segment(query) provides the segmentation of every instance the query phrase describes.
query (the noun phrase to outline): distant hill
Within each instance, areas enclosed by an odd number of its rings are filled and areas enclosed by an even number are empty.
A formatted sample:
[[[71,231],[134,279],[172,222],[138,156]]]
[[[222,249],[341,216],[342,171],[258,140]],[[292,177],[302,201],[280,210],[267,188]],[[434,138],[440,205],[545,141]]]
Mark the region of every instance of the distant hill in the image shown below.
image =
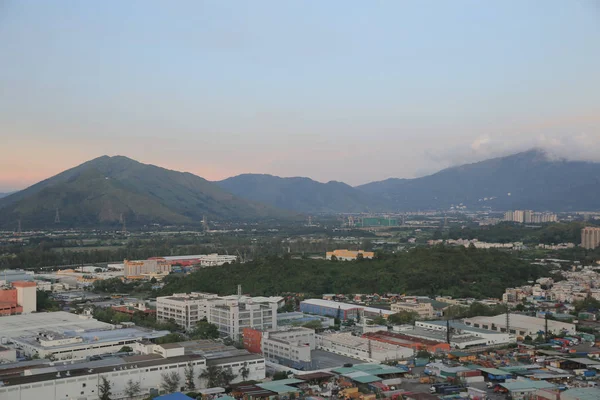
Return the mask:
[[[490,206],[498,210],[521,209],[565,211],[574,210],[600,210],[600,163],[550,159],[542,150],[531,150],[526,152],[446,169],[429,176],[413,179],[389,179],[356,187],[365,193],[390,202],[393,208],[400,210],[446,209],[452,205],[465,204],[468,208]]]
[[[305,213],[354,213],[383,211],[388,208],[384,202],[344,183],[333,181],[326,183],[321,183],[308,178],[301,177],[285,178],[262,174],[242,174],[216,183],[222,188],[242,198],[271,205],[280,208]]]
[[[6,197],[7,196],[11,194],[11,192],[7,192],[9,193],[0,193],[0,198]]]
[[[179,172],[141,163],[122,156],[109,157],[103,156],[75,167],[23,190],[0,199],[0,227],[14,227],[17,220],[21,218],[23,227],[38,227],[55,226],[56,209],[59,209],[61,226],[92,226],[100,224],[118,224],[122,216],[128,225],[155,223],[168,224],[199,223],[203,217],[220,220],[243,220],[290,217],[291,213],[260,204],[241,199],[223,190],[219,186],[193,174]]]

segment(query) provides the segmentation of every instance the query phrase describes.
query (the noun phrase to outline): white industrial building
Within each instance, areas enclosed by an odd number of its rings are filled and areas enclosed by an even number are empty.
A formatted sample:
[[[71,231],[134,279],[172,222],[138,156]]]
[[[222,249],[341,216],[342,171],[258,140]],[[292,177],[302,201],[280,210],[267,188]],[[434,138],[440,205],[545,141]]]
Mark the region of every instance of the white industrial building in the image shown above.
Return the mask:
[[[524,315],[510,313],[509,326],[510,334],[522,337],[528,335],[533,337],[537,336],[540,332],[544,333],[546,329],[546,321],[548,325],[548,331],[557,334],[564,332],[568,334],[576,334],[576,325],[569,323],[551,320],[547,321],[543,318],[532,317]],[[482,316],[464,319],[464,323],[469,326],[497,332],[507,332],[507,321],[506,314],[502,314],[496,316],[488,317]]]
[[[181,387],[186,386],[184,370],[193,367],[195,388],[206,388],[206,383],[198,377],[208,365],[230,368],[236,377],[232,383],[242,382],[243,378],[241,372],[242,367],[248,371],[247,380],[261,380],[265,378],[265,362],[263,357],[253,354],[220,355],[212,358],[197,354],[185,354],[175,345],[163,345],[168,356],[164,357],[159,354],[152,354],[122,357],[112,357],[96,361],[68,363],[54,363],[40,360],[41,364],[23,367],[21,363],[4,366],[0,371],[0,400],[32,400],[36,399],[53,400],[75,399],[80,400],[98,400],[98,388],[104,376],[110,383],[113,400],[127,398],[125,391],[129,380],[140,384],[142,396],[147,397],[150,391],[160,392],[161,375],[166,372],[176,372],[180,377]]]
[[[39,332],[43,330],[51,330],[58,333],[62,333],[70,331],[82,331],[98,329],[111,329],[113,325],[99,321],[87,315],[79,315],[61,311],[56,312],[36,313],[0,317],[0,339],[5,340],[23,336],[35,336]]]
[[[439,320],[440,321],[416,321],[414,329],[404,331],[401,333],[414,337],[442,342],[447,342],[447,325],[449,324],[451,329],[450,342],[450,346],[453,348],[463,349],[480,346],[487,346],[510,343],[510,338],[509,334],[500,332],[495,332],[477,328],[458,322],[452,321],[448,322]]]
[[[147,339],[154,339],[168,335],[170,331],[151,331],[134,327],[115,329],[112,325],[110,329],[99,330],[59,332],[48,330],[42,330],[33,336],[12,337],[12,342],[17,350],[24,356],[46,358],[58,361],[66,360],[83,359],[90,356],[117,353],[124,346],[133,347],[136,341]]]
[[[240,336],[244,328],[253,328],[262,330],[273,329],[277,327],[277,310],[283,301],[281,297],[219,296],[214,294],[193,292],[189,294],[178,294],[157,298],[157,321],[166,321],[174,319],[177,324],[187,329],[193,329],[197,322],[205,318],[211,323],[216,325],[222,335],[236,338]]]
[[[195,292],[189,294],[183,293],[177,293],[170,296],[158,297],[156,301],[157,320],[165,322],[172,319],[180,326],[187,330],[193,329],[200,320],[208,317],[208,308],[209,300],[218,298],[219,296],[215,294]]]
[[[315,332],[313,329],[299,327],[280,331],[267,331],[262,333],[261,348],[264,356],[266,360],[276,362],[281,364],[290,363],[302,363],[307,364],[312,361],[311,355],[311,351],[316,349]]]
[[[380,362],[410,358],[414,355],[413,349],[394,345],[365,338],[353,336],[349,333],[332,333],[334,334],[318,335],[315,336],[316,348],[349,357],[369,362]]]

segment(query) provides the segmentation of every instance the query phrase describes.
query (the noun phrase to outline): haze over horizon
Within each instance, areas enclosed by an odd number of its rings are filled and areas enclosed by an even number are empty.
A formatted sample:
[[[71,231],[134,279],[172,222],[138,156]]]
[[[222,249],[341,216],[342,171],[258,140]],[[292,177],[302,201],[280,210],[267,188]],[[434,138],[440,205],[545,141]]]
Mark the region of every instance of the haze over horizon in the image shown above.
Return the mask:
[[[215,1],[170,3],[146,1],[88,3],[3,1],[0,5],[0,54],[4,55],[0,69],[0,192],[23,188],[100,155],[124,155],[144,163],[192,173],[213,181],[244,173],[264,173],[282,176],[306,176],[321,182],[336,180],[355,185],[392,177],[405,178],[422,176],[447,167],[540,147],[555,155],[572,159],[600,161],[600,7],[594,1],[513,1],[490,3],[474,2],[357,2],[351,1],[234,3]]]

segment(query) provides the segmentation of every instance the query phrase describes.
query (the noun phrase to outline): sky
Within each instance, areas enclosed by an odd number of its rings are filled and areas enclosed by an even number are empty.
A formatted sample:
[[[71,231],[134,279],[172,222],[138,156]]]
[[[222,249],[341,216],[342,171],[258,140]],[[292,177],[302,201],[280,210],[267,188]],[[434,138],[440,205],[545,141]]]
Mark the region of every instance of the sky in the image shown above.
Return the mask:
[[[204,1],[103,0],[99,2],[0,0],[0,192],[24,187],[100,155],[123,155],[144,162],[217,180],[242,173],[267,173],[282,176],[307,176],[319,181],[339,180],[355,185],[391,177],[417,177],[451,166],[540,147],[556,156],[600,162],[600,2],[595,0],[397,1],[308,0]]]

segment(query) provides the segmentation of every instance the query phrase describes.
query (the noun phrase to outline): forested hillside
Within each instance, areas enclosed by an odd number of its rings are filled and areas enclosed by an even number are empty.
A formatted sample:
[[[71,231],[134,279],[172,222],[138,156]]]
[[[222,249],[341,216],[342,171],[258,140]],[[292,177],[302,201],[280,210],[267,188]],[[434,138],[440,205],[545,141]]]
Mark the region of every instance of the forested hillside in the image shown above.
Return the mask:
[[[472,248],[455,248],[439,246],[432,248],[416,248],[409,251],[376,259],[351,262],[337,261],[271,258],[246,263],[203,269],[184,277],[173,275],[168,277],[161,293],[168,294],[176,292],[205,291],[226,294],[234,293],[238,284],[242,285],[244,293],[255,295],[273,295],[286,292],[303,292],[317,295],[325,293],[398,293],[432,295],[439,294],[466,297],[500,297],[506,287],[518,285],[547,274],[545,267],[531,264],[510,253],[497,250],[480,250]]]

